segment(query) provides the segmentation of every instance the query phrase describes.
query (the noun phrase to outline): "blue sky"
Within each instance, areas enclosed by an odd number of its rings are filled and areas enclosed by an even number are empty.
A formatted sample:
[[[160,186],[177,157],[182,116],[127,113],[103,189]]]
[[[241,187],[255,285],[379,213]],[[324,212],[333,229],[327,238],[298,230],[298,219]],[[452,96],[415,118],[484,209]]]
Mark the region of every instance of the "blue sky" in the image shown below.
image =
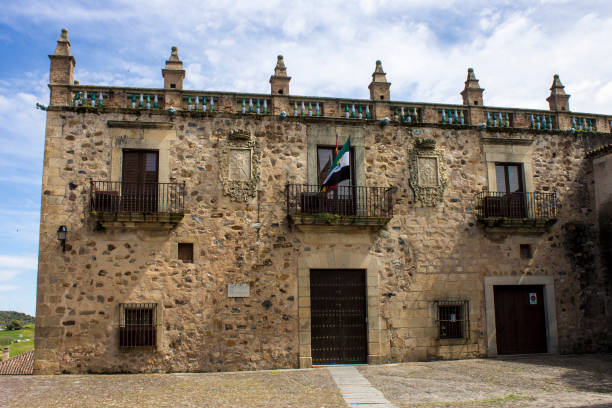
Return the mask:
[[[60,1],[5,2],[0,20],[0,145],[0,310],[16,310],[32,314],[35,310],[37,256],[45,113],[34,108],[36,102],[48,104],[48,54],[53,52],[61,27],[67,27],[76,63],[75,78],[84,84],[162,87],[161,69],[172,45],[177,45],[186,70],[185,88],[222,91],[269,92],[269,80],[278,54],[284,54],[293,94],[366,98],[375,60],[381,59],[391,85],[392,100],[459,103],[467,68],[473,66],[484,92],[486,105],[545,109],[553,74],[558,73],[571,96],[570,109],[581,112],[612,113],[612,1],[515,0],[501,1],[408,0],[400,1],[234,1],[230,2],[210,1]]]

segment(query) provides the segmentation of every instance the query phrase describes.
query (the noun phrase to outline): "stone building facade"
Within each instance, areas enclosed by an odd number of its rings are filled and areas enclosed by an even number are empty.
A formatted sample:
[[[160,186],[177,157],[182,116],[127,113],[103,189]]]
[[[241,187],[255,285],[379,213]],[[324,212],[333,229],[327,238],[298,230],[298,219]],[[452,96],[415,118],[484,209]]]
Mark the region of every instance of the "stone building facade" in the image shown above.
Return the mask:
[[[163,70],[164,88],[150,89],[80,85],[72,79],[75,63],[65,29],[51,58],[50,101],[47,112],[41,216],[34,369],[36,373],[205,371],[300,367],[329,363],[376,363],[492,356],[504,353],[533,352],[565,353],[598,351],[610,348],[610,273],[602,259],[602,245],[593,182],[610,178],[593,171],[592,159],[585,156],[585,137],[608,138],[612,116],[573,113],[558,76],[554,76],[548,111],[488,107],[483,102],[483,90],[470,68],[459,105],[391,101],[390,86],[380,62],[376,63],[367,100],[294,96],[290,92],[290,78],[281,56],[270,79],[270,95],[183,90],[184,70],[175,47]],[[338,138],[341,144],[350,137],[352,164],[351,185],[322,193],[318,187]]]

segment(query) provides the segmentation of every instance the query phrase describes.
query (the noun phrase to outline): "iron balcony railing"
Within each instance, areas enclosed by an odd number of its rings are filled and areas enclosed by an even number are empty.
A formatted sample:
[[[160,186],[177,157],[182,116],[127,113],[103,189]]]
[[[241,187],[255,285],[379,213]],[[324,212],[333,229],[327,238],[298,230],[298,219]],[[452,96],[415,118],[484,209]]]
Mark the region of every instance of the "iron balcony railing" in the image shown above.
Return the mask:
[[[478,216],[480,219],[501,218],[520,219],[543,220],[552,220],[557,218],[558,206],[558,201],[555,193],[527,192],[516,192],[512,193],[500,192],[482,192],[477,194],[478,206]]]
[[[185,187],[184,183],[138,183],[103,181],[90,181],[90,211],[100,213],[138,213],[161,214],[184,214]]]
[[[392,188],[380,187],[350,186],[339,186],[325,192],[321,192],[321,186],[315,185],[288,184],[286,188],[287,216],[304,215],[331,214],[340,216],[361,217],[370,217],[391,218],[393,214]]]

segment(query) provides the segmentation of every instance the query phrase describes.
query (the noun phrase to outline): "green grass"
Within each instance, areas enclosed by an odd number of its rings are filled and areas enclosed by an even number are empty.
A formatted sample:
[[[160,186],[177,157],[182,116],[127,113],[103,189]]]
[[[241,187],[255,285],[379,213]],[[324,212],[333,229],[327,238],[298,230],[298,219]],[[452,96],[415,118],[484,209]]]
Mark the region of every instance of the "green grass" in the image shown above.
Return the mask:
[[[14,343],[9,346],[9,357],[13,357],[31,350],[34,348],[34,342],[35,341],[31,340],[29,341],[18,343]]]
[[[0,347],[9,346],[10,358],[33,349],[34,345],[34,329],[33,325],[27,325],[25,329],[12,331],[6,330],[0,331]],[[17,340],[25,340],[29,339],[28,341],[24,341],[17,343]]]

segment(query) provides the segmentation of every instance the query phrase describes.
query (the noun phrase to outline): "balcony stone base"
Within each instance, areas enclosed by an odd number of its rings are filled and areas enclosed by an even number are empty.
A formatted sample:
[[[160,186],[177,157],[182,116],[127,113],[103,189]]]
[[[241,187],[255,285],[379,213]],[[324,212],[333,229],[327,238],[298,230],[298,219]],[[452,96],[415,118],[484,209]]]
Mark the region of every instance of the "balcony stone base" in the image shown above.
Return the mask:
[[[328,231],[337,231],[348,232],[349,228],[358,231],[363,231],[364,229],[375,230],[381,229],[390,221],[392,217],[352,216],[343,216],[325,213],[318,214],[298,214],[289,216],[290,224],[296,226],[299,230],[304,232],[319,231],[324,228]]]
[[[534,234],[546,233],[550,227],[557,222],[556,218],[539,219],[517,218],[493,217],[488,217],[486,218],[479,218],[478,222],[483,225],[488,232],[518,232]]]
[[[150,214],[146,213],[130,212],[96,212],[94,211],[90,214],[97,220],[99,225],[106,229],[140,229],[163,230],[171,230],[184,218],[184,213],[175,213],[171,214],[163,213],[154,213]]]

